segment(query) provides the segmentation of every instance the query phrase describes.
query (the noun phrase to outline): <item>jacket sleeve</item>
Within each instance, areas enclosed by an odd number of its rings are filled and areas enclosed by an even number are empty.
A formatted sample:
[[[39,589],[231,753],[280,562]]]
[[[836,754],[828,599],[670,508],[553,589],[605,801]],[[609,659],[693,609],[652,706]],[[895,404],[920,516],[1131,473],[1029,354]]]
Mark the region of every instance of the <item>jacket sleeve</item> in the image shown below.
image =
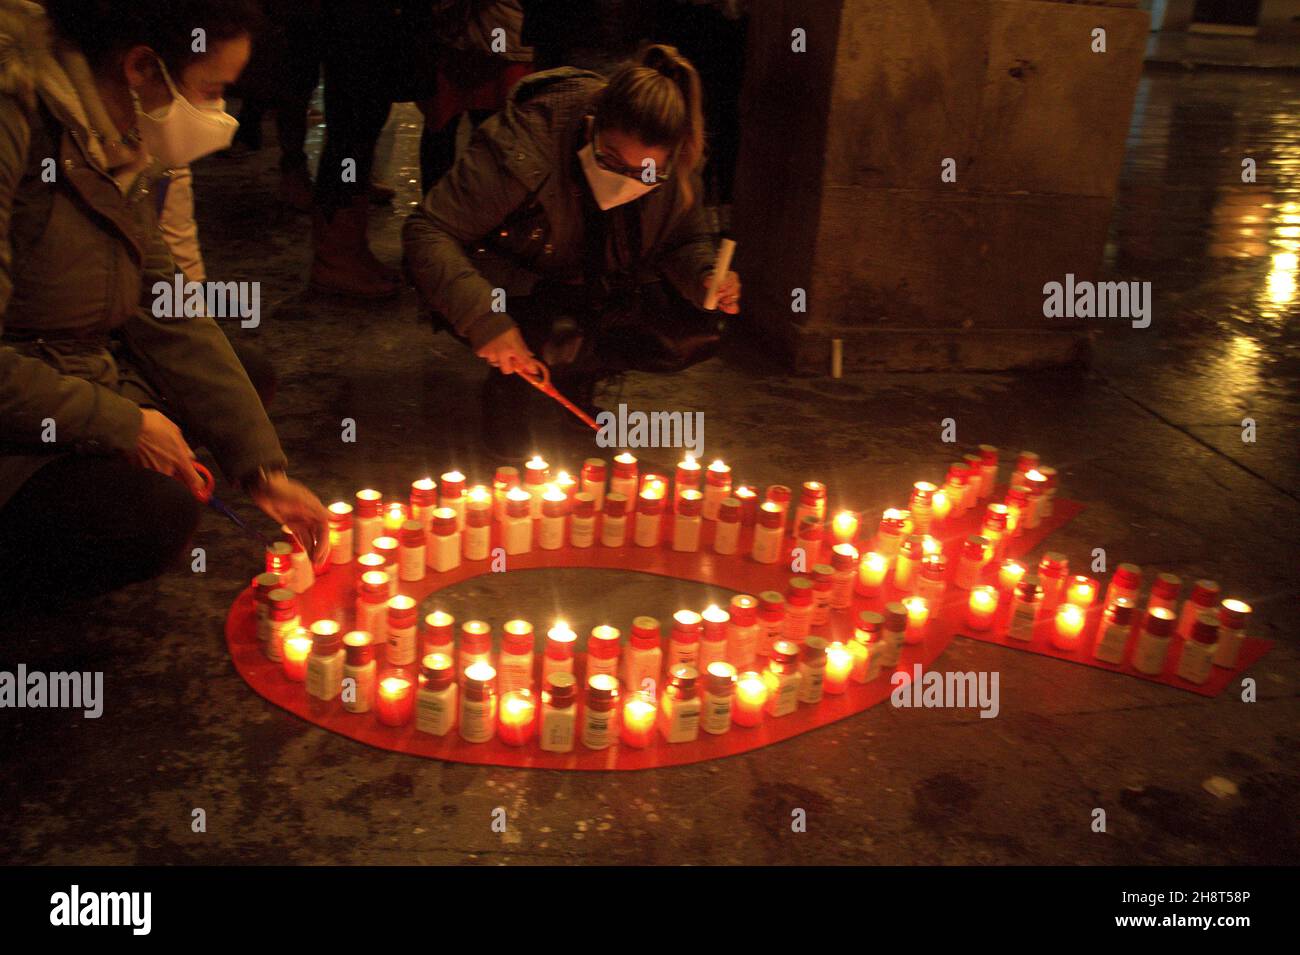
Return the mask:
[[[703,187],[698,175],[693,183],[693,204],[683,215],[666,240],[661,267],[664,274],[685,299],[702,309],[706,293],[702,278],[712,269],[716,255],[713,239],[701,201]]]
[[[159,225],[176,265],[188,281],[204,282],[206,276],[194,211],[193,179],[191,170],[188,165],[172,171],[159,218]]]
[[[153,315],[154,284],[174,282],[174,264],[160,232],[152,229],[142,281],[141,304],[118,332],[152,384],[166,400],[182,426],[213,454],[228,479],[241,482],[260,468],[283,468],[287,463],[277,436],[258,395],[223,331],[210,316],[167,318]]]
[[[431,190],[405,223],[403,233],[405,267],[425,306],[443,315],[475,350],[515,326],[507,314],[492,311],[492,285],[471,263],[464,248],[486,236],[525,201],[528,189],[506,169],[497,145],[479,127],[465,153]]]
[[[101,385],[61,373],[42,360],[24,355],[0,342],[0,441],[14,445],[51,449],[41,441],[47,418],[55,423],[56,448],[96,452],[126,452],[135,449],[142,421],[141,411],[132,401]],[[10,228],[14,199],[26,166],[31,134],[30,122],[19,103],[12,96],[0,96],[0,332],[3,332],[13,288],[13,257]]]

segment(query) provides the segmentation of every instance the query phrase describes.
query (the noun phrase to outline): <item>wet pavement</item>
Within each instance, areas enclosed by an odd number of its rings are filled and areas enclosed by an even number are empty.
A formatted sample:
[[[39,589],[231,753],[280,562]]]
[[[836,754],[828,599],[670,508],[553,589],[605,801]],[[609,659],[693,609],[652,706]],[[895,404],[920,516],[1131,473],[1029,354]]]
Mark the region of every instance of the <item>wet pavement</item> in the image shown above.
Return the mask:
[[[260,700],[231,669],[221,631],[230,601],[257,568],[258,553],[217,517],[206,515],[195,544],[208,550],[206,575],[183,569],[78,608],[60,608],[4,625],[3,666],[105,670],[106,712],[97,722],[59,711],[7,710],[0,719],[0,859],[32,863],[226,862],[557,863],[1294,863],[1300,803],[1300,654],[1297,642],[1297,259],[1300,237],[1300,76],[1155,72],[1143,78],[1108,257],[1111,278],[1153,282],[1156,318],[1147,330],[1098,319],[1095,367],[1034,375],[873,375],[841,380],[784,377],[738,324],[724,356],[671,379],[631,375],[620,397],[634,407],[706,411],[706,447],[752,483],[825,479],[835,501],[872,512],[899,502],[911,481],[940,474],[955,452],[941,441],[942,419],[955,418],[958,444],[1034,450],[1060,470],[1063,492],[1088,508],[1050,542],[1078,563],[1102,546],[1110,558],[1218,581],[1256,606],[1253,632],[1279,643],[1253,671],[1259,701],[1246,704],[1234,690],[1213,699],[958,638],[941,660],[948,668],[1000,673],[1001,715],[982,721],[975,710],[905,710],[884,706],[764,750],[695,766],[636,773],[576,774],[444,764],[378,751],[312,727]],[[215,158],[196,172],[209,274],[263,282],[264,325],[245,335],[273,353],[283,380],[273,413],[296,472],[330,501],[368,484],[396,492],[414,477],[455,464],[482,478],[495,463],[475,443],[480,362],[417,319],[413,293],[381,306],[353,306],[302,292],[310,254],[307,221],[276,210],[273,148],[248,156]],[[556,571],[469,581],[447,595],[459,607],[509,604],[509,613],[545,620],[560,606],[585,625],[702,603],[707,588],[609,572]],[[376,212],[376,250],[396,263],[401,220],[414,199],[416,112],[401,106],[385,140],[381,169],[401,189],[395,208]],[[1202,787],[1214,775],[1234,781],[1238,794],[1219,799]],[[575,465],[590,451],[577,444],[549,456]],[[357,444],[338,440],[343,417],[357,420]],[[1258,182],[1241,183],[1241,159],[1256,159]],[[792,809],[807,811],[808,832],[791,833]],[[490,829],[492,809],[506,807],[507,833]],[[207,832],[191,832],[192,809],[206,810]],[[1093,809],[1106,809],[1107,832],[1092,832]],[[1254,419],[1254,442],[1243,442],[1243,418]]]

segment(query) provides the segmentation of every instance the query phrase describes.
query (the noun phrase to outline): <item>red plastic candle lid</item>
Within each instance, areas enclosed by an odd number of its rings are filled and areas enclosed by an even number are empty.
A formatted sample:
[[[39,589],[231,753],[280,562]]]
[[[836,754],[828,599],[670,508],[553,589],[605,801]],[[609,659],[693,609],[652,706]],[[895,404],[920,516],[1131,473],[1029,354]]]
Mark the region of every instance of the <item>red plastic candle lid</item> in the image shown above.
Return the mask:
[[[863,611],[858,614],[856,623],[857,629],[870,634],[878,634],[881,630],[884,623],[884,618],[880,613],[873,611]]]
[[[604,459],[596,458],[589,458],[584,461],[581,473],[583,480],[594,482],[604,482],[606,475],[606,463]]]
[[[1219,600],[1220,590],[1218,582],[1207,580],[1198,580],[1193,589],[1190,599],[1194,604],[1207,607],[1212,606]]]
[[[806,505],[813,506],[826,499],[826,487],[823,483],[814,481],[803,483],[801,490],[801,503]]]
[[[801,606],[811,604],[813,597],[814,582],[805,577],[794,577],[788,581],[786,598],[788,603]]]
[[[573,510],[574,516],[581,518],[590,518],[594,516],[595,508],[594,498],[591,494],[584,492],[580,492],[573,497]]]
[[[727,625],[730,620],[730,613],[716,606],[711,605],[703,611],[701,615],[703,623],[704,639],[715,641],[725,639]]]
[[[696,490],[687,490],[682,492],[677,505],[678,515],[686,517],[694,517],[700,515],[702,508],[702,495]]]
[[[1167,572],[1159,573],[1152,585],[1151,595],[1167,599],[1176,599],[1181,590],[1182,582],[1178,576]]]
[[[519,482],[519,474],[517,468],[510,466],[501,466],[496,469],[494,476],[494,485],[501,488],[506,489],[518,486]]]
[[[1233,629],[1243,629],[1252,610],[1250,605],[1236,599],[1230,598],[1222,601],[1219,612],[1221,624]]]
[[[611,492],[606,495],[604,503],[604,511],[606,516],[615,518],[625,516],[627,509],[627,497],[621,493],[617,492]]]
[[[764,591],[759,594],[760,606],[760,612],[765,615],[782,614],[784,611],[784,599],[783,595],[775,591]]]
[[[391,629],[402,629],[416,626],[418,614],[418,604],[414,599],[408,596],[399,594],[388,601],[388,624]]]
[[[1129,563],[1122,563],[1116,567],[1114,574],[1114,582],[1118,584],[1125,589],[1135,589],[1141,578],[1141,568],[1137,565]]]
[[[560,518],[565,516],[567,510],[568,500],[562,496],[552,496],[551,491],[543,498],[542,509],[542,516],[549,518]]]
[[[507,492],[506,512],[508,517],[515,518],[529,517],[531,504],[531,496],[525,491],[515,488]]]
[[[415,507],[428,507],[436,503],[436,492],[437,484],[430,477],[412,482],[409,498],[410,506]]]
[[[715,461],[706,472],[706,480],[709,485],[715,487],[729,487],[731,482],[731,469],[721,462]]]
[[[688,610],[679,610],[673,614],[672,640],[679,642],[695,642],[699,640],[703,626],[702,617],[698,613]]]
[[[402,545],[409,548],[423,546],[425,542],[424,528],[420,521],[408,520],[402,524],[400,541]]]
[[[627,453],[618,455],[614,458],[613,467],[613,472],[616,477],[623,478],[636,477],[637,473],[637,459],[633,456]]]
[[[757,619],[758,600],[753,595],[741,594],[733,597],[730,603],[730,611],[731,619],[737,627],[747,627],[753,625]]]
[[[469,653],[483,653],[489,651],[491,647],[491,628],[486,622],[479,620],[465,621],[461,628],[460,648]]]
[[[638,510],[638,515],[654,516],[660,513],[663,507],[663,496],[654,492],[643,491],[639,497]]]
[[[906,607],[901,602],[891,602],[886,605],[884,617],[884,629],[891,632],[899,632],[905,629],[908,615]]]
[[[791,489],[787,486],[776,484],[768,487],[765,496],[765,501],[775,503],[782,505],[788,504],[792,495]]]
[[[1110,606],[1106,612],[1114,625],[1126,626],[1131,624],[1135,608],[1133,602],[1128,598],[1121,597],[1116,599]]]
[[[1028,451],[1020,451],[1017,457],[1016,466],[1016,470],[1021,471],[1028,470],[1035,467],[1039,461],[1039,454]]]
[[[431,527],[433,532],[437,536],[449,536],[457,533],[457,516],[455,511],[450,508],[440,507],[433,512]]]
[[[372,635],[364,631],[351,631],[343,637],[346,664],[354,667],[366,665],[375,658],[375,650]]]
[[[467,506],[465,513],[465,521],[467,527],[478,528],[490,526],[492,519],[492,508],[489,506]]]
[[[1198,613],[1191,635],[1192,639],[1200,643],[1209,644],[1216,643],[1218,636],[1218,620],[1215,614],[1208,612]]]
[[[422,658],[420,671],[421,675],[427,682],[431,689],[444,689],[452,683],[455,673],[455,667],[453,659],[448,655],[440,653],[429,653]]]
[[[984,444],[980,444],[979,449],[981,460],[984,465],[997,464],[999,457],[999,449],[995,446]]]
[[[857,563],[859,555],[857,550],[852,544],[839,544],[832,548],[831,566],[834,572],[842,572],[852,569]]]
[[[741,505],[739,499],[732,497],[728,497],[721,502],[718,514],[718,521],[725,523],[738,523],[741,516]]]
[[[589,656],[601,659],[608,659],[618,657],[620,648],[620,633],[616,628],[605,625],[599,625],[592,630],[587,645],[587,651]]]
[[[922,576],[932,580],[936,579],[943,580],[947,570],[947,560],[940,554],[931,554],[922,558],[921,571]]]
[[[465,475],[458,471],[452,471],[442,474],[441,479],[441,497],[448,499],[459,497],[463,495],[466,480]]]
[[[1058,552],[1047,552],[1041,559],[1038,569],[1040,576],[1061,577],[1068,573],[1068,557]]]
[[[660,623],[656,618],[648,616],[638,616],[633,619],[630,640],[631,645],[639,649],[647,649],[659,647],[661,643]]]
[[[504,649],[513,654],[520,655],[530,652],[534,647],[534,630],[530,622],[520,619],[515,619],[506,622],[503,626],[502,633],[502,644]]]
[[[783,513],[780,507],[776,502],[769,501],[764,503],[759,507],[758,522],[762,527],[770,529],[780,528],[783,523]]]
[[[372,489],[364,489],[357,492],[355,496],[355,511],[358,517],[369,518],[380,516],[382,504],[382,496],[376,491]]]
[[[1173,631],[1175,619],[1173,612],[1165,608],[1158,607],[1148,610],[1145,627],[1146,631],[1155,636],[1162,637],[1169,636]]]
[[[988,540],[980,535],[971,535],[965,539],[963,546],[963,553],[966,558],[974,560],[981,560],[983,557],[988,546]]]
[[[353,527],[353,506],[344,502],[334,502],[329,507],[329,522],[331,527],[338,530],[345,530]]]
[[[453,632],[454,618],[442,611],[434,611],[424,616],[424,631],[427,636],[433,638],[438,642],[450,642]]]

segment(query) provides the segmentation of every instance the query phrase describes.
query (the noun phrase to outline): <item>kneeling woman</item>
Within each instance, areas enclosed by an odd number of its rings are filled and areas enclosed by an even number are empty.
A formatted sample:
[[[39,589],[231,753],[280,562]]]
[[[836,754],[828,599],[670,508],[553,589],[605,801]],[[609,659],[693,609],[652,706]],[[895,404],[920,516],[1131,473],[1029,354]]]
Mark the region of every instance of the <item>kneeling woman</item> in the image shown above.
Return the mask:
[[[46,0],[46,14],[34,3],[0,0],[0,46],[6,66],[0,79],[0,612],[14,605],[10,598],[106,589],[159,574],[185,547],[199,517],[194,456],[180,427],[208,446],[229,478],[240,481],[265,513],[292,528],[319,560],[328,550],[327,513],[313,493],[284,475],[285,456],[250,377],[216,322],[206,317],[154,317],[152,303],[154,283],[173,281],[174,266],[157,224],[151,185],[163,158],[177,166],[228,144],[234,121],[220,110],[221,93],[247,62],[255,10],[249,0]],[[192,50],[194,30],[205,30],[205,52]]]
[[[596,381],[629,370],[675,372],[713,355],[722,328],[718,315],[702,310],[716,254],[702,207],[699,170],[704,138],[697,71],[671,47],[655,44],[606,79],[593,72],[564,67],[531,75],[518,82],[505,109],[477,129],[466,152],[426,196],[404,227],[405,262],[426,306],[493,367],[485,389],[484,434],[491,449],[510,456],[528,452],[530,435],[521,426],[532,390],[512,373],[534,373],[537,357],[552,366],[555,386],[577,402],[589,405]],[[720,282],[719,308],[731,315],[739,311],[740,280],[730,271]]]

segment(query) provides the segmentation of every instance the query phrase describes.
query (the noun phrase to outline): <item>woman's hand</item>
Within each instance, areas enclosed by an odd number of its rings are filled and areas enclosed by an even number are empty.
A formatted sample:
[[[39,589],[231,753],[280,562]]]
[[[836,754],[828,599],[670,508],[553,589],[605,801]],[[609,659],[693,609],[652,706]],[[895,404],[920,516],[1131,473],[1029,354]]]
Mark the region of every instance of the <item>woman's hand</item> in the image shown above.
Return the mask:
[[[185,440],[178,426],[160,412],[152,409],[141,409],[142,423],[134,455],[136,463],[141,466],[178,479],[197,497],[201,496],[205,489],[204,481],[194,467],[195,455]]]
[[[476,354],[498,369],[505,375],[521,371],[535,375],[536,359],[524,341],[517,326],[499,335],[477,350]]]
[[[328,528],[329,516],[327,509],[312,491],[302,484],[281,473],[273,473],[250,491],[250,495],[260,509],[279,524],[289,527],[307,552],[312,555],[313,564],[319,571],[329,559],[330,547]]]
[[[729,314],[738,314],[741,291],[741,283],[738,274],[733,271],[728,271],[721,280],[717,295],[717,306],[719,310]],[[710,287],[714,273],[711,269],[704,277],[704,285],[706,292]]]

